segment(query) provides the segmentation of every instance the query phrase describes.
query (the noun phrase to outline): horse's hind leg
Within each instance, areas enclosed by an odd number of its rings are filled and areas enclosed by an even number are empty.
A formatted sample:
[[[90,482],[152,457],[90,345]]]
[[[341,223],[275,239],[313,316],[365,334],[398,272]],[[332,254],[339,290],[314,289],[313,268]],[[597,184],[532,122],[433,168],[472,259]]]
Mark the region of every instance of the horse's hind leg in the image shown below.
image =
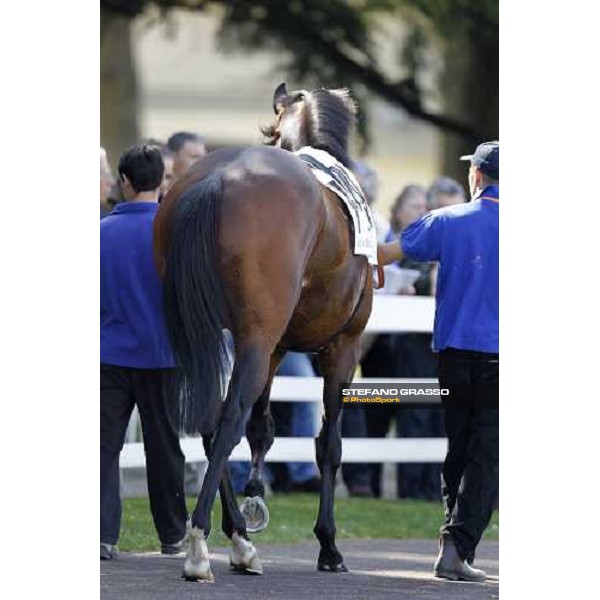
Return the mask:
[[[216,494],[222,478],[229,455],[241,439],[240,430],[242,418],[263,389],[268,378],[270,350],[266,350],[259,345],[247,344],[236,352],[236,358],[229,389],[228,397],[223,406],[217,430],[210,448],[209,462],[196,507],[191,518],[190,543],[184,569],[184,577],[189,579],[212,580],[207,554],[206,539],[210,532],[210,515]],[[246,537],[234,532],[232,538],[241,553],[245,553],[249,542]]]
[[[336,475],[341,462],[341,449],[340,418],[342,405],[339,390],[339,384],[351,381],[359,356],[359,340],[345,335],[340,335],[319,353],[319,363],[324,379],[324,415],[322,428],[316,440],[316,458],[322,477],[322,484],[318,517],[314,528],[314,532],[321,545],[317,566],[318,570],[332,572],[348,572],[342,556],[335,544],[336,528],[334,514],[334,495]]]
[[[242,509],[248,531],[252,533],[258,532],[268,527],[269,517],[269,512],[264,500],[265,493],[264,478],[264,463],[266,454],[272,445],[274,438],[274,425],[269,406],[270,393],[274,375],[284,355],[283,351],[276,351],[271,355],[268,379],[264,389],[252,408],[250,416],[246,426],[246,435],[251,451],[251,469],[248,480],[244,488],[245,500]]]
[[[264,459],[274,440],[274,431],[273,420],[269,408],[270,393],[274,375],[284,356],[284,352],[276,351],[271,355],[268,379],[264,389],[252,408],[251,414],[246,429],[246,435],[250,446],[252,458],[252,465],[248,481],[243,493],[248,497],[258,496],[263,497],[265,492],[263,480]]]
[[[256,574],[262,574],[262,566],[256,550],[247,537],[245,520],[238,507],[228,465],[226,465],[219,486],[222,508],[222,530],[232,542],[232,548],[230,556],[230,566],[235,570]],[[207,458],[211,457],[211,436],[203,436],[203,444]]]

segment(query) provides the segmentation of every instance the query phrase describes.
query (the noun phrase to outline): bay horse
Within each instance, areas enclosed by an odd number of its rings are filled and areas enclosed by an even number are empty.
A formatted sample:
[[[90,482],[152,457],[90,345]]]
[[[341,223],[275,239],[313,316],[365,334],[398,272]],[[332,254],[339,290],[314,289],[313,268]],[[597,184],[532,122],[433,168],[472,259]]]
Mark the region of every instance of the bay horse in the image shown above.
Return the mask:
[[[323,480],[314,532],[320,543],[317,569],[330,572],[348,571],[335,542],[334,493],[336,474],[341,462],[341,439],[339,423],[342,405],[338,384],[351,381],[359,358],[359,338],[370,316],[374,278],[366,257],[353,254],[352,234],[346,213],[338,196],[319,184],[307,165],[292,153],[307,145],[325,151],[349,168],[348,140],[355,117],[355,103],[346,89],[287,92],[283,83],[275,91],[273,103],[276,121],[264,130],[268,145],[214,151],[205,156],[172,188],[160,206],[155,223],[155,256],[164,281],[166,316],[176,362],[182,375],[180,382],[182,421],[185,432],[201,433],[209,463],[195,509],[191,516],[183,578],[213,581],[206,542],[211,526],[210,515],[218,487],[223,505],[223,530],[232,541],[231,567],[250,573],[262,573],[260,558],[249,537],[231,485],[227,461],[232,449],[239,443],[245,417],[250,413],[245,432],[251,449],[252,467],[245,495],[264,496],[263,474],[264,460],[274,436],[268,401],[274,375],[287,350],[316,353],[324,381],[324,416],[321,430],[315,441],[316,459]],[[224,330],[232,332],[234,361],[229,386],[225,389],[230,366]]]

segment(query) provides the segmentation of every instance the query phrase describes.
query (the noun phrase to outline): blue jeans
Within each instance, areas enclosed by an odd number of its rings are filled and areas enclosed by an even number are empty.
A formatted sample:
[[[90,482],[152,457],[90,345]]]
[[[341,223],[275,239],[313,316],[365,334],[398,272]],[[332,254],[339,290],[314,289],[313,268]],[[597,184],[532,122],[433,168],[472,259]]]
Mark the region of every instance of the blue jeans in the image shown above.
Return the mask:
[[[291,404],[292,412],[291,437],[310,437],[314,438],[316,434],[315,428],[317,405],[313,402],[295,402]],[[278,374],[284,376],[314,377],[315,373],[309,358],[306,354],[289,352],[286,356],[280,367]],[[319,476],[318,469],[315,463],[303,462],[289,462],[288,467],[289,476],[292,483],[301,483]]]

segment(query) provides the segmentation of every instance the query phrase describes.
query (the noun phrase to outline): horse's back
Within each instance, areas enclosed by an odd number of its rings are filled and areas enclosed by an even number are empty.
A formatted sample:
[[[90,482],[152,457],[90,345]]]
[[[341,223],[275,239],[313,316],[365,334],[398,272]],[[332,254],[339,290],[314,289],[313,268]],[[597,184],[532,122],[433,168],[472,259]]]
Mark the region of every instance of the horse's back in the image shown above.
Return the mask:
[[[239,235],[240,226],[245,229],[255,227],[259,229],[255,233],[264,241],[270,240],[273,244],[284,245],[287,237],[303,239],[318,226],[325,215],[320,188],[307,166],[299,159],[289,152],[274,147],[253,147],[243,151],[234,159],[222,167],[223,199],[221,210],[221,228],[222,244],[228,246],[230,234]]]
[[[217,242],[219,249],[219,270],[224,281],[233,328],[239,336],[260,330],[262,335],[278,339],[284,336],[291,346],[314,345],[334,333],[351,316],[364,284],[364,258],[353,256],[351,252],[349,226],[338,198],[319,184],[307,165],[291,153],[274,147],[263,146],[217,150],[199,161],[168,195],[163,207],[164,250],[168,241],[167,213],[174,209],[180,196],[193,185],[208,176],[220,177],[222,193],[220,199]]]

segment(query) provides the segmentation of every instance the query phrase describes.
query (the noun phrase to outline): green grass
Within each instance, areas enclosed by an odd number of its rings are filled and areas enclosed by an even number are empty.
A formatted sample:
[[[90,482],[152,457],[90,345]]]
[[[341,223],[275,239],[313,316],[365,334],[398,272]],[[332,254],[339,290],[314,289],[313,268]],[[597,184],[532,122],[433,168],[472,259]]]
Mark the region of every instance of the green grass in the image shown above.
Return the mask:
[[[336,499],[336,519],[338,538],[343,539],[372,538],[436,538],[443,514],[442,504],[421,501],[405,500],[384,500],[349,498]],[[267,499],[270,515],[270,523],[267,529],[252,536],[258,543],[287,543],[315,539],[312,532],[318,509],[318,496],[311,494],[278,494]],[[147,498],[125,499],[119,548],[125,551],[159,551],[159,543],[153,526]],[[220,501],[217,497],[213,514],[211,546],[227,546],[229,542],[220,529],[221,515]],[[496,511],[484,539],[498,540],[499,516]],[[189,512],[195,507],[195,498],[187,498]]]

